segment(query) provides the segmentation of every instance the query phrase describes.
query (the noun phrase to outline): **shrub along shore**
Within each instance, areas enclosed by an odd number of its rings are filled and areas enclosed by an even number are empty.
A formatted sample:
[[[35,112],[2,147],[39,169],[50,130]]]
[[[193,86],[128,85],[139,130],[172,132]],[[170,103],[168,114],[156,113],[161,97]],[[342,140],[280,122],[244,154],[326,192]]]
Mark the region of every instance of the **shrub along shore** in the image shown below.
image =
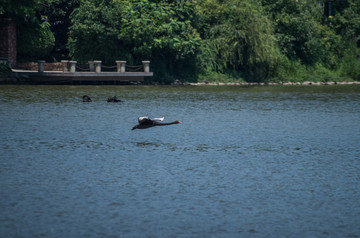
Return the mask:
[[[277,86],[281,85],[288,86],[298,86],[305,85],[310,86],[333,85],[360,85],[360,81],[329,81],[323,82],[305,81],[299,82],[301,81],[295,82],[210,82],[206,81],[196,82],[181,82],[180,80],[176,80],[170,85],[176,85],[203,86],[207,85],[208,86]],[[0,75],[0,84],[31,84],[25,79],[19,79],[10,75],[12,74]],[[151,81],[141,83],[136,85],[164,85],[163,83],[159,83]]]

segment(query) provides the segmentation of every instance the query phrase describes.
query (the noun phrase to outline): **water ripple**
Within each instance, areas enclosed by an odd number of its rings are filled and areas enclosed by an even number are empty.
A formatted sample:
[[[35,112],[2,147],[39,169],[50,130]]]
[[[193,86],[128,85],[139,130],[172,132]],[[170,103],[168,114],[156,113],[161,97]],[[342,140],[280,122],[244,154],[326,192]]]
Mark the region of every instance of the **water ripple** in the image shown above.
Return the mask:
[[[360,236],[359,226],[360,208],[359,204],[360,160],[358,160],[360,135],[358,120],[360,113],[360,88],[351,86],[304,87],[194,87],[36,86],[2,85],[0,89],[0,150],[0,205],[2,209],[0,216],[0,237],[7,237],[213,237],[283,237],[319,237],[326,236],[345,237]],[[141,115],[164,116],[167,121],[182,120],[182,125],[131,131]],[[104,100],[113,94],[124,100],[124,104],[109,104]],[[81,103],[83,94],[91,95],[94,103]]]

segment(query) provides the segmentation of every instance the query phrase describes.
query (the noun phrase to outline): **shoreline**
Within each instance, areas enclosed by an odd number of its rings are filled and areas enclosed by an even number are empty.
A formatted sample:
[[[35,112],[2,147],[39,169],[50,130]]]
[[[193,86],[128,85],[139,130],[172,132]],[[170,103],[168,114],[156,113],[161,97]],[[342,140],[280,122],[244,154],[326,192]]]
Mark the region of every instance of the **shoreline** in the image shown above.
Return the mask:
[[[180,80],[176,80],[172,83],[166,85],[181,86],[311,86],[334,85],[360,85],[360,81],[340,81],[318,82],[309,81],[299,82],[209,82],[205,81],[193,83],[194,82],[181,82]],[[42,83],[36,83],[28,81],[26,78],[19,78],[11,76],[0,77],[0,85],[12,84],[15,85],[22,85],[26,84],[33,85],[42,85]],[[149,83],[145,83],[133,84],[129,83],[128,85],[161,85],[156,82],[151,82]],[[81,85],[113,85],[111,84],[88,84],[78,84]],[[51,85],[63,85],[64,83],[59,84],[55,83]],[[120,85],[126,85],[128,84],[117,84]],[[45,84],[50,86],[51,84]]]
[[[252,82],[246,83],[248,82],[228,83],[220,83],[222,82],[215,83],[205,82],[193,83],[173,84],[174,85],[182,85],[201,86],[207,85],[212,86],[283,86],[303,86],[305,85],[310,86],[315,85],[313,86],[328,85],[360,85],[360,81],[354,81],[334,82],[317,82],[305,81],[303,82],[282,82],[278,83],[272,82]]]

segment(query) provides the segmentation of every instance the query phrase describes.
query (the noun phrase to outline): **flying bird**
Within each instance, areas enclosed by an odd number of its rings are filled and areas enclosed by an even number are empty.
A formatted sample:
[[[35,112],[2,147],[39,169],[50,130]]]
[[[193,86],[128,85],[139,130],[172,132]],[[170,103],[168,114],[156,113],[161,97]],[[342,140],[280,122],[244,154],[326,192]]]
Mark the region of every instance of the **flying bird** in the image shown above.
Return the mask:
[[[138,125],[136,125],[130,130],[141,129],[145,129],[156,126],[163,126],[176,124],[180,124],[182,122],[180,121],[176,121],[168,123],[165,123],[159,122],[164,120],[164,117],[158,118],[154,118],[152,119],[146,116],[144,116],[138,118]]]

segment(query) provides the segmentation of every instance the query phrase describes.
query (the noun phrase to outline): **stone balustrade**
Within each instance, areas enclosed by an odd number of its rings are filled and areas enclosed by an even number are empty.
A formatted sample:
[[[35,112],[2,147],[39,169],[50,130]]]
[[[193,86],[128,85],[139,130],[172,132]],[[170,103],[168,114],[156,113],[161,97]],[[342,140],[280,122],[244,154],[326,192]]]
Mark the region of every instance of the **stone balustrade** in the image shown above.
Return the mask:
[[[76,67],[77,61],[61,60],[62,68],[62,72],[72,72],[72,73],[76,72]],[[102,61],[98,60],[93,60],[95,61],[88,61],[89,67],[89,71],[92,72],[100,73],[101,71],[102,65]],[[126,71],[126,65],[127,61],[123,61],[117,60],[116,63],[117,72],[121,73],[125,73]],[[150,61],[142,61],[143,66],[144,70],[143,72],[146,73],[150,73]],[[44,72],[44,67],[45,61],[43,60],[39,60],[38,63],[38,72]]]

